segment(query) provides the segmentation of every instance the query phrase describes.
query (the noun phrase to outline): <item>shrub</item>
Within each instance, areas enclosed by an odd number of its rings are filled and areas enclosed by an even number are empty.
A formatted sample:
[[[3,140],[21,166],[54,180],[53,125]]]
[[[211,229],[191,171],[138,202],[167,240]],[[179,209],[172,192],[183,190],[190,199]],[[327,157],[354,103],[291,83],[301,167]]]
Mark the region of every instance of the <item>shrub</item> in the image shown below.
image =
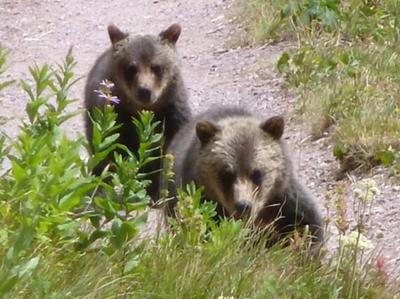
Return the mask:
[[[82,111],[67,112],[67,107],[74,102],[68,95],[69,90],[76,81],[73,77],[74,60],[70,51],[63,63],[54,67],[36,65],[30,68],[33,84],[21,80],[21,85],[29,97],[26,106],[27,120],[22,121],[18,137],[14,141],[2,133],[0,144],[1,177],[0,182],[0,260],[0,294],[4,294],[18,283],[28,283],[35,270],[46,263],[47,255],[63,257],[65,253],[82,250],[88,247],[109,254],[123,247],[138,234],[140,225],[146,221],[149,198],[145,190],[149,182],[141,169],[153,159],[152,154],[161,138],[161,134],[153,134],[155,127],[159,124],[153,122],[153,115],[149,112],[143,112],[138,120],[133,120],[140,136],[140,151],[133,153],[115,142],[118,136],[115,132],[116,116],[112,106],[108,106],[102,111],[98,110],[93,116],[94,126],[93,142],[95,151],[86,161],[80,154],[88,145],[86,139],[79,135],[75,140],[69,138],[62,129],[62,124]],[[91,171],[104,156],[117,147],[126,152],[126,158],[116,152],[113,173],[107,170],[99,177],[92,176]],[[7,82],[1,84],[2,88],[11,83]],[[0,63],[6,62],[2,57]]]

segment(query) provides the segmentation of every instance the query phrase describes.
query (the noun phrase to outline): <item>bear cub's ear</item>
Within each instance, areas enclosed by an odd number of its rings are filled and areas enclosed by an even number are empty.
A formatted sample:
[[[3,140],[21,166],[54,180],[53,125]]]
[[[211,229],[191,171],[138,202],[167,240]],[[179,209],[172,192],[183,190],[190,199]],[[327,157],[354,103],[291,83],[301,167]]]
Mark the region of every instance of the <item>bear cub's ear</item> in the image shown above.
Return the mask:
[[[275,116],[268,119],[264,122],[261,125],[261,129],[272,136],[274,140],[279,140],[283,134],[284,128],[284,121],[283,117],[279,116]]]
[[[162,31],[159,35],[162,42],[164,42],[168,43],[172,45],[175,45],[181,33],[181,26],[178,24],[173,24],[166,29],[167,30]]]
[[[114,24],[110,24],[108,27],[108,32],[110,40],[113,45],[128,36],[128,34],[122,31],[116,26]]]
[[[199,121],[196,126],[196,134],[200,141],[203,145],[208,143],[221,129],[216,125],[208,121]]]

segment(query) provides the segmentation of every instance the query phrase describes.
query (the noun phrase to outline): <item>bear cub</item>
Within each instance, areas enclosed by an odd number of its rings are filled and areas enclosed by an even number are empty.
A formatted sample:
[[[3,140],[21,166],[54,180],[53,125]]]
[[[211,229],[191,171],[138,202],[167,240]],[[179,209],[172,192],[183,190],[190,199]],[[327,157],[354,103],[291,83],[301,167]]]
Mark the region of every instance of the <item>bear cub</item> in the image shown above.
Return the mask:
[[[113,96],[117,97],[120,101],[114,107],[117,114],[117,122],[122,126],[118,129],[119,137],[117,142],[123,144],[134,152],[138,149],[139,141],[135,127],[131,121],[132,117],[138,117],[138,112],[142,110],[150,110],[154,112],[155,120],[161,121],[160,131],[164,129],[164,149],[168,146],[173,137],[181,127],[191,119],[191,113],[188,103],[188,96],[178,65],[178,60],[176,56],[175,45],[181,33],[181,27],[177,24],[173,24],[157,36],[151,35],[142,35],[132,36],[122,31],[114,25],[108,25],[108,32],[111,43],[111,47],[98,58],[88,76],[85,89],[85,107],[90,115],[96,107],[102,107],[106,104],[96,91],[103,80],[110,80],[114,85],[111,91]],[[154,202],[158,196],[159,182],[159,174],[151,176],[152,183],[148,191]],[[92,123],[88,113],[85,118],[86,128],[86,135],[90,144],[92,141]],[[100,174],[113,157],[111,153],[108,158],[101,162],[94,171],[96,175]],[[145,171],[153,171],[161,168],[161,161],[155,161]]]
[[[282,117],[275,116],[263,121],[245,110],[237,107],[212,109],[198,116],[184,127],[176,136],[171,144],[169,151],[174,157],[175,180],[170,186],[171,195],[176,195],[176,188],[193,181],[199,186],[204,186],[204,198],[217,202],[217,211],[220,216],[239,218],[249,221],[259,229],[271,225],[272,229],[271,244],[297,229],[304,230],[307,225],[314,244],[323,242],[323,227],[321,218],[312,197],[306,189],[299,181],[293,169],[289,155],[284,142],[281,138],[284,130],[284,121]],[[172,215],[176,201],[172,200],[167,207],[167,214]]]

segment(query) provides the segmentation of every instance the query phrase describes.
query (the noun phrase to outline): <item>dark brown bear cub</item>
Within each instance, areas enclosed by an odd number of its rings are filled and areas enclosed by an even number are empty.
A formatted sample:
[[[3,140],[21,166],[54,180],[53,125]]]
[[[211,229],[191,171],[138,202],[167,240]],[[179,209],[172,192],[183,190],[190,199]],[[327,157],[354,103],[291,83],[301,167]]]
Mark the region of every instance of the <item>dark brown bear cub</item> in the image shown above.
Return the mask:
[[[314,240],[314,244],[322,242],[323,231],[321,218],[312,198],[295,174],[285,145],[281,138],[284,128],[284,122],[282,117],[276,116],[263,121],[243,109],[232,107],[233,108],[212,109],[202,114],[186,125],[176,136],[171,144],[169,151],[174,157],[175,185],[171,186],[171,193],[175,194],[176,188],[193,180],[199,186],[204,186],[204,197],[217,203],[219,215],[250,220],[255,226],[261,228],[271,224],[273,229],[272,242],[276,241],[296,229],[304,230],[307,226]],[[168,213],[172,213],[175,204],[173,200],[168,208]]]
[[[118,123],[122,125],[118,132],[120,136],[117,142],[126,145],[133,153],[138,147],[138,137],[131,119],[138,116],[138,112],[142,110],[153,110],[156,119],[162,122],[164,130],[164,149],[168,146],[178,129],[192,117],[187,101],[188,96],[180,73],[176,56],[175,47],[182,28],[177,24],[173,24],[157,36],[147,35],[130,36],[113,25],[108,26],[108,33],[112,44],[111,48],[106,51],[98,58],[88,76],[85,91],[85,106],[89,113],[92,113],[95,107],[102,107],[106,104],[96,91],[100,89],[99,84],[106,79],[115,84],[112,90],[112,96],[119,98],[120,102],[115,107]],[[157,196],[159,178],[157,174],[151,177],[152,184],[148,190],[154,201]],[[92,141],[92,124],[89,115],[85,116],[87,140]],[[95,174],[99,175],[110,160],[111,156],[104,161],[94,170]],[[162,163],[158,161],[149,166],[148,171],[160,169]]]

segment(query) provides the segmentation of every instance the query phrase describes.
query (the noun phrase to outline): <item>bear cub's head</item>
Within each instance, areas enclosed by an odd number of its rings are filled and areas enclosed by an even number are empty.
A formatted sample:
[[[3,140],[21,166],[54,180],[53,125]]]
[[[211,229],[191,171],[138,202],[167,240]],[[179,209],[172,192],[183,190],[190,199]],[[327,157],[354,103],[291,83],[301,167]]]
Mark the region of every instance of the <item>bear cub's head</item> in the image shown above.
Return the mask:
[[[140,109],[148,109],[152,110],[162,103],[158,102],[168,86],[173,80],[178,68],[175,50],[175,45],[181,33],[181,27],[177,24],[173,24],[157,36],[151,35],[142,35],[132,36],[122,31],[114,25],[108,25],[108,33],[112,44],[113,62],[113,80],[120,94],[122,93],[122,100],[128,104],[134,105]]]
[[[263,122],[251,117],[242,116],[224,119],[218,122],[199,121],[196,126],[196,133],[200,143],[200,153],[197,167],[200,184],[205,187],[205,196],[217,201],[224,209],[226,216],[255,221],[271,197],[282,191],[287,175],[287,168],[283,145],[280,140],[284,130],[284,119],[279,116],[272,117]]]

